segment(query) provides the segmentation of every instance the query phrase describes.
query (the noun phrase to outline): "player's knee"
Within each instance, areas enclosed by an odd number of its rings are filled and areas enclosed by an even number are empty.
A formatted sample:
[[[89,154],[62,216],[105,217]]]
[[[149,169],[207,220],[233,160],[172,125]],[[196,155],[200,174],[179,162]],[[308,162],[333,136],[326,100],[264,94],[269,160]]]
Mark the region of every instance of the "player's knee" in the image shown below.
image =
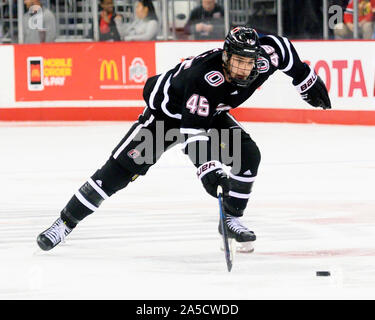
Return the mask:
[[[259,149],[257,145],[255,143],[252,145],[251,152],[249,157],[250,159],[250,163],[251,163],[253,167],[257,169],[260,163],[261,159],[261,154]]]
[[[127,170],[122,166],[112,157],[103,165],[103,167],[95,172],[91,179],[99,189],[101,189],[106,195],[110,196],[127,186],[129,182],[133,181],[138,175],[135,174]]]
[[[121,167],[113,158],[110,158],[101,169],[97,170],[92,177],[87,180],[79,189],[67,204],[61,213],[61,218],[66,222],[69,227],[73,228],[83,219],[97,210],[102,202],[119,190],[123,188],[134,178],[134,174]]]
[[[260,151],[258,147],[254,141],[250,139],[246,139],[248,140],[243,144],[243,151],[241,164],[241,168],[239,172],[239,175],[245,174],[247,176],[256,176],[261,159],[261,155]]]

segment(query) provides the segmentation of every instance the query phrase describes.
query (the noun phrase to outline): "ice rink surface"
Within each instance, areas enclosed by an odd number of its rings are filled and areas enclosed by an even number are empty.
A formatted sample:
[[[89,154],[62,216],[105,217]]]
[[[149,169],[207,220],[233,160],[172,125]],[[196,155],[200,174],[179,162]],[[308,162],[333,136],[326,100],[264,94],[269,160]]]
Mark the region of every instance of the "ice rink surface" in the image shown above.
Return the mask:
[[[227,272],[223,253],[219,249],[221,241],[217,231],[219,215],[217,201],[206,194],[195,174],[195,168],[177,147],[165,153],[160,160],[148,173],[103,203],[98,211],[83,221],[67,238],[67,242],[48,252],[42,252],[36,244],[37,235],[51,225],[72,195],[106,160],[110,153],[131,126],[128,122],[34,123],[4,123],[0,127],[0,299],[247,299],[375,299],[375,127],[296,124],[243,123],[262,151],[262,160],[250,202],[243,220],[257,235],[254,254],[236,254],[232,273]],[[316,271],[331,271],[331,277],[316,277]]]

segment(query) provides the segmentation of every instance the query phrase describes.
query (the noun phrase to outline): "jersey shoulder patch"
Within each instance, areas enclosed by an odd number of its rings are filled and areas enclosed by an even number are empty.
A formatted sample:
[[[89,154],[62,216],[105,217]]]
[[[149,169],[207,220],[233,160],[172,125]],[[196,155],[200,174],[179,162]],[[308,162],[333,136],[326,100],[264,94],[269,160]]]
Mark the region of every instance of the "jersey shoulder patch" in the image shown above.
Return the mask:
[[[270,68],[270,64],[268,60],[265,57],[261,56],[260,56],[257,61],[257,67],[259,72],[262,73],[266,73],[268,72]]]

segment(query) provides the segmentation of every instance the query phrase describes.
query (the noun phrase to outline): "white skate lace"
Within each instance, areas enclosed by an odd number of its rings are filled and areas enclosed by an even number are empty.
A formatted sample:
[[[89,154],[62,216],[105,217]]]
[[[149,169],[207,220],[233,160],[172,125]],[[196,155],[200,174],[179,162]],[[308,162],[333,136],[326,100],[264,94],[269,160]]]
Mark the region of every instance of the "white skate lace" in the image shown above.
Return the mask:
[[[226,223],[228,228],[234,232],[239,234],[242,232],[248,232],[249,230],[249,229],[242,225],[238,217],[226,217]]]
[[[51,240],[54,245],[59,242],[63,242],[64,244],[66,236],[71,232],[71,229],[67,227],[63,221],[59,217],[55,222],[44,234],[47,238]]]

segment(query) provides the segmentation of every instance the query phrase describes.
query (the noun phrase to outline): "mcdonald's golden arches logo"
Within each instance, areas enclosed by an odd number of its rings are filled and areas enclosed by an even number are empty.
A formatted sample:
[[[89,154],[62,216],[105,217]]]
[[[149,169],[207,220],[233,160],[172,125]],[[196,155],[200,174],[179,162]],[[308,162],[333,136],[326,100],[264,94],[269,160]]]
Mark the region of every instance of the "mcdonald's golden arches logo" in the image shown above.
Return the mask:
[[[119,80],[118,69],[117,65],[115,61],[111,59],[112,60],[103,60],[102,64],[101,62],[100,73],[100,81],[108,80],[112,80],[112,74],[115,81]],[[106,80],[105,78],[106,75]]]

